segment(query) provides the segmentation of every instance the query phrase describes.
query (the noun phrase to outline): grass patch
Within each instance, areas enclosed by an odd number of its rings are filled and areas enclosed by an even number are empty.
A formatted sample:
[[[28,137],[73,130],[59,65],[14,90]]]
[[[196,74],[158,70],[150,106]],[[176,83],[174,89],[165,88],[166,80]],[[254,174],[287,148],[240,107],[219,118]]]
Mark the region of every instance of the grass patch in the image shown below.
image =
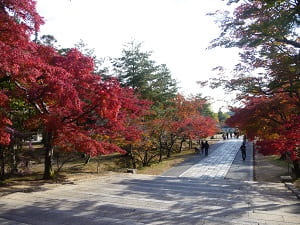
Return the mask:
[[[269,161],[275,165],[280,167],[285,168],[287,169],[288,167],[288,161],[286,160],[280,159],[280,156],[276,155],[272,155],[270,156],[266,156]],[[291,167],[291,164],[290,165]]]

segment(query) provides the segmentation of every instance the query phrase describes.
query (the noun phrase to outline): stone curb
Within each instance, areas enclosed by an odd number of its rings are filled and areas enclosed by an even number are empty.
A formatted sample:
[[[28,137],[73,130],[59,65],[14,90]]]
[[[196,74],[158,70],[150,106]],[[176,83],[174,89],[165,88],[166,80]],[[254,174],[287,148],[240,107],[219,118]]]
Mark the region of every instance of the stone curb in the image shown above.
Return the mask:
[[[284,183],[287,188],[292,191],[293,195],[294,193],[299,200],[300,198],[300,190],[297,189],[294,185],[294,184],[287,182]]]

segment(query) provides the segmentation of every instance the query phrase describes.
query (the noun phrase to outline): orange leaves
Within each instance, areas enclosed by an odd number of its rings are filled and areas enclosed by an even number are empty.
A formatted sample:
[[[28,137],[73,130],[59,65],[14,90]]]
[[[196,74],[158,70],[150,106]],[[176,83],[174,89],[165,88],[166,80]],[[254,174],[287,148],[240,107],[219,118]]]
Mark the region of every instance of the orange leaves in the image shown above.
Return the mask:
[[[246,132],[248,137],[252,139],[256,137],[260,140],[258,143],[261,152],[265,154],[281,154],[287,151],[291,152],[293,159],[299,158],[299,154],[297,157],[297,152],[299,151],[300,141],[299,111],[297,111],[296,101],[295,101],[286,94],[278,94],[278,95],[270,97],[250,98],[243,108],[234,109],[234,115],[226,121],[229,125],[238,127]]]
[[[216,121],[210,117],[206,117],[201,115],[201,111],[206,103],[204,99],[200,99],[195,97],[189,99],[185,99],[182,95],[177,95],[174,101],[173,109],[169,109],[169,112],[164,116],[166,117],[156,120],[152,125],[157,126],[158,130],[163,130],[167,132],[172,134],[177,137],[183,137],[193,139],[197,139],[206,137],[214,134],[217,130],[216,125]]]

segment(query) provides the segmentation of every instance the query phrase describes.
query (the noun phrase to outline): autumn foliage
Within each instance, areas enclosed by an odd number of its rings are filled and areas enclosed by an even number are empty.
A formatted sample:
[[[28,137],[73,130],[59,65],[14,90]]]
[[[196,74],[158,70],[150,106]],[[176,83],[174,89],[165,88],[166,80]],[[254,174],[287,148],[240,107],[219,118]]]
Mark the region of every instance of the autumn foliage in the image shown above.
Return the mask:
[[[168,137],[199,139],[215,133],[215,124],[212,119],[201,116],[197,108],[202,107],[203,101],[186,100],[181,96],[177,96],[174,100],[175,83],[171,78],[169,71],[164,64],[159,67],[151,66],[154,80],[146,80],[142,81],[156,86],[151,92],[151,88],[139,91],[137,86],[121,86],[118,80],[114,78],[103,79],[100,75],[94,73],[95,69],[94,60],[75,49],[59,51],[51,46],[44,45],[37,40],[37,34],[40,26],[44,23],[42,17],[36,12],[34,0],[21,1],[6,0],[0,2],[0,130],[1,177],[4,173],[4,149],[6,152],[17,139],[30,139],[31,132],[42,131],[45,154],[45,165],[44,178],[48,179],[53,176],[52,161],[54,151],[62,151],[66,153],[80,152],[90,156],[95,156],[117,152],[130,155],[135,162],[136,160],[134,153],[154,151],[153,157],[157,155],[157,150],[163,143],[159,140],[168,142]],[[159,116],[158,110],[166,112],[171,100],[173,106],[165,116]],[[144,156],[144,165],[148,165],[149,157]],[[142,98],[155,100],[156,108],[152,109],[153,102]],[[169,84],[171,88],[165,88],[163,84]],[[148,60],[148,54],[144,60]]]
[[[265,154],[275,154],[282,155],[289,151],[293,160],[300,158],[299,157],[297,146],[300,146],[299,131],[299,116],[297,116],[295,105],[295,101],[284,94],[276,96],[271,97],[273,98],[263,97],[257,97],[249,98],[244,107],[235,109],[233,110],[235,114],[226,121],[229,125],[238,127],[246,132],[248,137],[253,140],[259,137],[257,144],[260,148],[261,152]]]
[[[256,1],[234,1],[238,3],[232,15],[227,14],[223,14],[224,18],[221,22],[222,34],[216,39],[212,41],[212,46],[238,47],[242,49],[241,58],[241,62],[236,66],[235,73],[235,77],[225,82],[225,87],[230,90],[239,91],[239,99],[243,99],[243,107],[233,109],[234,115],[226,121],[229,125],[238,127],[244,131],[251,139],[256,141],[256,147],[264,154],[277,154],[284,158],[288,155],[293,162],[294,169],[296,176],[300,177],[300,168],[299,164],[300,154],[300,130],[299,125],[300,103],[300,57],[299,50],[300,46],[299,41],[299,1],[267,1],[260,0]],[[230,5],[233,1],[228,1]]]

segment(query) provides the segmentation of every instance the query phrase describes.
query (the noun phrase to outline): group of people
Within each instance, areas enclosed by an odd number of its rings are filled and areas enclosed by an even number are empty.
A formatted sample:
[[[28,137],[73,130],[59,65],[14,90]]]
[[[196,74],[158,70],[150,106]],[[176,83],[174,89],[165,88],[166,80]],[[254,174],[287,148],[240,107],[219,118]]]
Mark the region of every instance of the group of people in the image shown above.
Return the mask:
[[[195,150],[198,154],[199,153],[203,154],[205,151],[205,156],[209,155],[208,154],[209,145],[208,141],[205,141],[205,143],[202,139],[201,143],[201,147],[200,149],[196,147],[195,146]],[[201,149],[201,153],[200,151]]]
[[[208,152],[209,146],[208,141],[205,141],[205,143],[202,139],[201,143],[201,147],[200,149],[196,147],[195,148],[195,152],[197,153],[201,153],[202,156],[204,151],[205,152],[205,156],[208,156]],[[243,140],[243,142],[241,146],[240,145],[240,150],[242,154],[242,158],[244,162],[246,158],[246,135],[244,135]]]
[[[233,131],[235,132],[226,132],[222,134],[223,141],[224,140],[228,139],[230,138],[228,137],[233,138],[233,135],[238,139],[240,135],[238,131]]]

